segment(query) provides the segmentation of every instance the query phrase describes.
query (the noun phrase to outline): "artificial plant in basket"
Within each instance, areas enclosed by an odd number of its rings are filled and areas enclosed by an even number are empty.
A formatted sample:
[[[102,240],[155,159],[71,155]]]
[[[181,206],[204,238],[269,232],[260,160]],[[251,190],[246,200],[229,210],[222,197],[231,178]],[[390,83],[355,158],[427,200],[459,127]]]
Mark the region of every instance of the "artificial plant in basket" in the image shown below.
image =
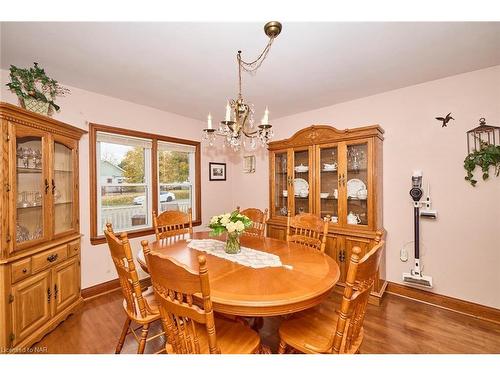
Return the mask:
[[[56,112],[61,108],[53,101],[59,96],[64,96],[70,92],[70,90],[61,86],[57,81],[47,76],[43,68],[39,67],[37,62],[34,62],[33,68],[19,68],[13,65],[10,68],[10,76],[11,82],[6,85],[11,91],[17,95],[23,108],[39,113],[47,115],[53,108]]]

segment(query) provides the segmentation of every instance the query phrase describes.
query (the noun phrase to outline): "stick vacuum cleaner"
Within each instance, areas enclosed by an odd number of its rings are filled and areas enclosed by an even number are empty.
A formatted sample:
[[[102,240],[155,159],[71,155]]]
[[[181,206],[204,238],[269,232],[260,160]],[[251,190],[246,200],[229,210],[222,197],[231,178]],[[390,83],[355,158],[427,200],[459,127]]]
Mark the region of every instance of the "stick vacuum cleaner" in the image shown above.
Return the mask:
[[[412,187],[410,191],[410,195],[413,200],[414,212],[414,252],[415,264],[413,269],[411,269],[409,273],[403,273],[403,282],[415,286],[432,288],[432,277],[423,275],[420,264],[420,242],[419,244],[420,230],[419,224],[420,218],[420,207],[423,203],[419,202],[423,195],[422,184],[422,173],[418,171],[413,173],[412,180]]]

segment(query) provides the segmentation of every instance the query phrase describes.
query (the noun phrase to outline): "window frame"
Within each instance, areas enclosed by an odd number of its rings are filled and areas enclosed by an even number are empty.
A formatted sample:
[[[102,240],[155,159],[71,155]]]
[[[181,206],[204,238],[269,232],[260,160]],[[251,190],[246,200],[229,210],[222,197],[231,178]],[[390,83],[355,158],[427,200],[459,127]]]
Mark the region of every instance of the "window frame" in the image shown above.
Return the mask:
[[[151,190],[152,198],[152,211],[159,212],[159,199],[158,142],[161,141],[181,144],[195,146],[195,154],[194,159],[195,163],[194,200],[194,210],[197,216],[193,218],[193,226],[201,226],[201,143],[196,141],[131,130],[93,123],[89,123],[89,159],[90,164],[89,169],[90,177],[89,181],[90,185],[90,241],[92,245],[102,244],[106,242],[105,235],[98,235],[98,195],[97,154],[97,132],[104,132],[113,134],[147,139],[152,141],[151,156],[151,172],[152,186]],[[151,227],[126,231],[129,238],[139,237],[154,234],[154,230],[151,223]]]

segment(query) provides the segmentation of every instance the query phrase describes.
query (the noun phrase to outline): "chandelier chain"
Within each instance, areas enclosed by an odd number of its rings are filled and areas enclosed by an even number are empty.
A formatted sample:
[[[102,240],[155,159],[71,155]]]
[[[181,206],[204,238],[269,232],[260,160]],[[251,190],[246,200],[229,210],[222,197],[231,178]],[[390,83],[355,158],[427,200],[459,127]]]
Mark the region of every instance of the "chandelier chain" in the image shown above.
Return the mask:
[[[241,75],[242,69],[250,74],[255,74],[262,64],[266,58],[269,52],[274,41],[275,37],[270,37],[269,41],[266,46],[257,58],[253,62],[248,62],[244,61],[241,57],[241,51],[238,51],[237,55],[238,67],[239,91],[239,95],[241,98],[241,89],[242,77]]]

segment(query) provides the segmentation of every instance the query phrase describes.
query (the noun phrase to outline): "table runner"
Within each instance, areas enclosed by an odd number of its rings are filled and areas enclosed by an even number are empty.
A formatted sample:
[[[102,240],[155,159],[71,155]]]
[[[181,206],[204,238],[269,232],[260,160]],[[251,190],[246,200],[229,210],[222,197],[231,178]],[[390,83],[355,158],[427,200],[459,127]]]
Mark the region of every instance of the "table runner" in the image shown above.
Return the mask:
[[[272,254],[241,246],[241,251],[237,254],[227,254],[224,249],[225,247],[225,242],[212,239],[205,239],[199,240],[193,239],[188,243],[187,247],[197,250],[202,251],[215,256],[252,268],[279,267],[283,266],[279,256]]]

